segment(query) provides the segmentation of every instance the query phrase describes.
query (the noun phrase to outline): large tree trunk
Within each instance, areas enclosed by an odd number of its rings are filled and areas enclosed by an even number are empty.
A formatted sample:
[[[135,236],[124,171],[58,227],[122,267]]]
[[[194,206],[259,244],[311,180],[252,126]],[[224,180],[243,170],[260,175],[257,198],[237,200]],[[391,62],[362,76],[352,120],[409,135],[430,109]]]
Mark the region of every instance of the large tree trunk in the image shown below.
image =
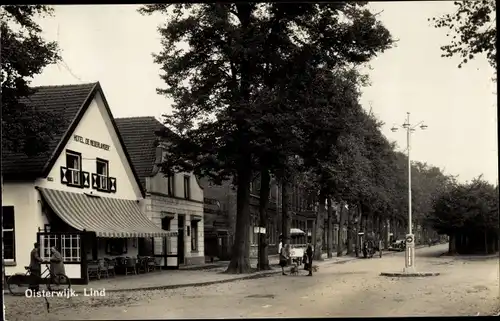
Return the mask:
[[[355,244],[355,253],[358,257],[361,251],[361,245],[359,241],[358,233],[363,231],[362,227],[363,215],[363,211],[361,203],[357,203],[359,204],[356,207],[357,224],[356,225],[356,232],[354,244]]]
[[[333,214],[332,199],[328,196],[327,202],[328,206],[328,210],[327,215],[328,215],[327,220],[327,257],[332,259],[333,255]]]
[[[449,247],[448,254],[451,255],[455,255],[456,253],[456,240],[455,233],[450,233],[449,236]]]
[[[270,184],[270,175],[268,169],[263,169],[261,172],[261,182],[259,206],[260,222],[259,226],[266,227],[266,234],[259,234],[258,269],[261,270],[270,270],[268,255],[268,245],[270,232],[267,212],[269,200]]]
[[[386,228],[384,238],[384,249],[388,249],[390,245],[390,236],[391,226],[391,222],[390,218],[387,218],[386,221]]]
[[[231,260],[225,273],[238,274],[251,272],[251,269],[248,250],[250,218],[250,208],[249,204],[250,196],[250,189],[251,171],[249,171],[247,166],[241,166],[237,177],[238,181],[237,196],[237,211],[236,226],[235,239],[232,250]]]
[[[291,227],[291,218],[289,212],[289,194],[290,182],[289,177],[285,176],[282,180],[282,245],[284,248],[291,243],[290,231]],[[290,264],[290,259],[289,262]]]
[[[343,254],[344,244],[342,236],[343,234],[343,228],[345,224],[346,220],[346,210],[343,202],[340,202],[340,207],[339,212],[340,210],[339,217],[339,223],[338,238],[337,257],[341,257]]]
[[[325,203],[326,197],[324,193],[320,191],[319,200],[319,204],[317,213],[316,224],[316,235],[314,247],[314,260],[322,261],[322,255],[324,243],[323,236],[324,236],[325,214]]]
[[[353,223],[354,225],[353,218],[353,212],[351,206],[347,211],[347,234],[346,255],[348,255],[352,254],[353,250]]]
[[[383,220],[380,214],[379,216],[378,214],[377,219],[377,227],[378,233],[377,231],[378,236],[377,240],[383,240]]]
[[[488,247],[488,236],[487,229],[485,229],[484,234],[484,242],[485,250],[485,254],[489,254]]]

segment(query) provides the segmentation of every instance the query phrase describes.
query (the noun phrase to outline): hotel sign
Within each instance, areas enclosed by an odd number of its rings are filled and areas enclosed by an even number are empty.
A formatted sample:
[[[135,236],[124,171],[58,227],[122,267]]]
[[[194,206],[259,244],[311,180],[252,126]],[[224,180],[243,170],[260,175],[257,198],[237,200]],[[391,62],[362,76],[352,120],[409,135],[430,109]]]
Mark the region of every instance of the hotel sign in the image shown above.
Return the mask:
[[[98,148],[108,151],[109,151],[110,147],[109,145],[93,140],[86,138],[83,137],[78,135],[74,135],[74,140],[81,143],[92,146]]]

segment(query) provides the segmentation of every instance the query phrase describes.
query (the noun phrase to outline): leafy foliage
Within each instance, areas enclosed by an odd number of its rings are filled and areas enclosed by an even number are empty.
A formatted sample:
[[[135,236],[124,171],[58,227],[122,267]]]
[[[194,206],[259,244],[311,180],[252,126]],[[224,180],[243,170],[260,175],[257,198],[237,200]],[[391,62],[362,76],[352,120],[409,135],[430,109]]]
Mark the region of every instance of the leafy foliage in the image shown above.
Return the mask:
[[[446,14],[441,17],[432,19],[436,28],[446,28],[450,30],[447,36],[451,38],[450,44],[440,47],[444,52],[443,57],[459,56],[462,60],[458,66],[459,68],[480,53],[485,53],[490,65],[496,69],[496,41],[497,37],[496,22],[496,1],[492,0],[468,0],[453,2],[456,7],[456,12],[452,14]]]
[[[449,235],[463,229],[471,231],[477,229],[484,231],[489,230],[498,231],[498,187],[495,187],[478,177],[471,182],[466,184],[453,184],[451,189],[446,191],[434,202],[432,215],[429,219],[436,229],[441,232]]]
[[[299,123],[295,111],[298,107],[293,94],[305,81],[297,77],[303,69],[322,64],[333,66],[353,62],[365,62],[378,51],[386,49],[391,41],[387,30],[366,10],[361,10],[358,4],[302,4],[293,6],[277,4],[205,4],[201,5],[152,5],[141,8],[143,13],[161,11],[171,15],[172,19],[166,27],[160,29],[165,50],[154,58],[162,67],[167,88],[158,91],[173,98],[175,102],[173,115],[167,116],[167,125],[186,138],[185,148],[175,151],[177,165],[198,171],[209,176],[225,175],[235,167],[233,155],[239,156],[240,137],[235,137],[237,132],[244,131],[246,151],[260,161],[273,160],[279,164],[286,163],[290,152],[282,152],[287,147],[298,148]],[[180,41],[187,41],[190,50],[179,49]],[[350,18],[340,23],[341,15]]]
[[[2,148],[6,151],[23,152],[31,156],[45,151],[54,134],[59,131],[61,122],[60,115],[28,109],[23,102],[34,92],[29,87],[31,78],[42,71],[45,66],[56,62],[59,58],[57,46],[55,42],[47,42],[42,39],[40,26],[34,21],[34,17],[52,14],[52,9],[44,5],[3,5],[1,9],[1,75],[2,97]]]

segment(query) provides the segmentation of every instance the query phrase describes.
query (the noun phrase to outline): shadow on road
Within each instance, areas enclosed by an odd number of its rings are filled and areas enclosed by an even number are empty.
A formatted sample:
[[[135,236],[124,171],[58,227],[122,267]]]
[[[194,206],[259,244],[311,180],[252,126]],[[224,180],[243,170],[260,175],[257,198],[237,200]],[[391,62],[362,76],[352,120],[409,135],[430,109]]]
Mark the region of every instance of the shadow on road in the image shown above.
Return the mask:
[[[441,256],[444,258],[453,258],[454,260],[471,261],[491,261],[495,260],[499,261],[500,260],[499,256],[499,253],[494,254],[484,255],[460,255],[460,254],[452,256],[446,255]]]
[[[464,254],[448,255],[448,243],[434,246],[427,248],[423,248],[419,251],[415,252],[417,257],[428,258],[437,258],[457,260],[470,261],[480,261],[499,260],[499,253],[493,254],[472,254],[468,255]]]
[[[442,256],[448,251],[448,243],[444,244],[435,245],[430,247],[424,247],[416,251],[415,253],[417,257],[430,258],[438,258]]]

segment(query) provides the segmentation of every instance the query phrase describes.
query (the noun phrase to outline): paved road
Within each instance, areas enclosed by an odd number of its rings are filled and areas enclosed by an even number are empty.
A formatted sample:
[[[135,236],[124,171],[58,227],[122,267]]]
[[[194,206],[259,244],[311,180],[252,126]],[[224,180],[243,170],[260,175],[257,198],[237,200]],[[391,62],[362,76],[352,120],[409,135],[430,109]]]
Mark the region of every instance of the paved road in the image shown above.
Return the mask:
[[[400,270],[404,264],[403,254],[370,259],[361,259],[341,264],[324,263],[314,277],[306,277],[304,271],[298,276],[278,276],[195,288],[127,293],[112,293],[103,298],[74,298],[70,300],[60,298],[51,304],[55,309],[48,315],[43,312],[43,301],[38,298],[28,302],[7,302],[7,320],[76,319],[87,319],[196,318],[289,317],[362,316],[453,316],[489,314],[498,309],[499,269],[498,258],[483,259],[439,257],[446,249],[446,244],[418,250],[416,261],[419,270],[440,272],[441,276],[426,278],[388,278],[379,276],[380,272]],[[39,315],[26,317],[29,305],[36,305]],[[16,312],[18,303],[23,308]]]

